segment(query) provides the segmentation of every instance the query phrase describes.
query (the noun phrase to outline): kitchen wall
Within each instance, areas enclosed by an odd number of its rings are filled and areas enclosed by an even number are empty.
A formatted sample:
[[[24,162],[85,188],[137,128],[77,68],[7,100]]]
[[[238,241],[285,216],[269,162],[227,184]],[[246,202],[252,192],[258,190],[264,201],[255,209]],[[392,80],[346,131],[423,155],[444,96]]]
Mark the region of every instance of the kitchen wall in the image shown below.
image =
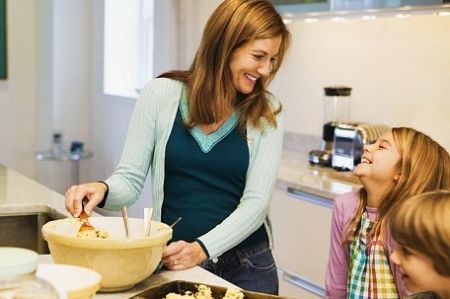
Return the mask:
[[[37,111],[38,125],[35,129],[38,133],[37,145],[32,151],[50,149],[52,133],[56,131],[63,132],[63,146],[68,152],[71,141],[80,141],[84,143],[87,150],[91,150],[91,127],[90,116],[92,112],[91,107],[91,44],[92,12],[90,0],[68,1],[47,0],[39,3],[38,20],[38,39],[44,38],[44,41],[38,42],[38,52],[40,56],[38,60],[38,102],[39,110]],[[77,183],[72,173],[73,163],[56,161],[34,161],[36,179],[63,194],[71,184]],[[80,163],[80,180],[85,181],[90,172],[90,163],[83,159]]]
[[[38,107],[37,98],[37,69],[38,65],[37,48],[37,32],[36,28],[37,18],[37,6],[36,1],[20,1],[8,1],[7,6],[7,58],[8,78],[0,81],[0,163],[12,166],[30,175],[34,172],[33,163],[30,163],[32,154],[31,150],[35,145],[35,138],[36,116],[35,111]]]
[[[349,23],[338,23],[330,21],[308,24],[301,21],[295,21],[289,26],[293,36],[293,46],[289,57],[279,75],[273,83],[272,90],[284,102],[287,113],[286,130],[296,133],[321,135],[323,86],[343,83],[352,87],[352,120],[386,124],[392,126],[411,126],[426,132],[450,150],[450,100],[450,40],[445,32],[450,32],[450,17],[440,17],[433,15],[427,15],[402,19],[387,17],[372,21],[364,21],[354,20]]]
[[[7,31],[8,77],[5,81],[0,81],[0,154],[0,162],[29,176],[62,193],[72,183],[69,175],[71,170],[71,163],[50,161],[36,162],[33,157],[35,151],[50,148],[52,131],[58,130],[64,133],[64,145],[67,149],[71,140],[80,140],[90,144],[90,89],[90,67],[91,48],[90,44],[91,12],[89,0],[66,1],[42,0],[38,1],[16,0],[7,2]],[[89,171],[88,163],[83,162],[81,169],[84,178]]]

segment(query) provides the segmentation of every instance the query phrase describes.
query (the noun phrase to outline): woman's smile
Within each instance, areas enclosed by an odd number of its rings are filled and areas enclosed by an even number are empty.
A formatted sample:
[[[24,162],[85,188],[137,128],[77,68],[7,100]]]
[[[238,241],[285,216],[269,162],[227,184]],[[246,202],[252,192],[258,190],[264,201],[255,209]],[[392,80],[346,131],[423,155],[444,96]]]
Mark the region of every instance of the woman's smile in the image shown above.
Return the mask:
[[[269,77],[273,69],[281,43],[281,36],[263,39],[257,39],[249,42],[245,45],[237,49],[233,52],[230,64],[230,68],[232,76],[232,83],[236,90],[244,94],[248,94],[252,92],[257,81],[263,77]]]

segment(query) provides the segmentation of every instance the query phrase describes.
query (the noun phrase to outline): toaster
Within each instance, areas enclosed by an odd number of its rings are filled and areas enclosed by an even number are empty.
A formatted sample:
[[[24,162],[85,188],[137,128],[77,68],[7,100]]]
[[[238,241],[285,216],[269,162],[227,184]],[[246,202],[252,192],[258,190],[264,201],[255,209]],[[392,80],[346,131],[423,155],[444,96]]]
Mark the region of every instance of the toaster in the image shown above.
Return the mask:
[[[385,132],[390,129],[388,126],[375,124],[363,123],[348,123],[346,124],[338,124],[334,131],[332,162],[332,167],[337,170],[343,171],[348,170],[353,170],[356,165],[360,163],[363,152],[364,146],[370,144],[375,143],[380,136]]]

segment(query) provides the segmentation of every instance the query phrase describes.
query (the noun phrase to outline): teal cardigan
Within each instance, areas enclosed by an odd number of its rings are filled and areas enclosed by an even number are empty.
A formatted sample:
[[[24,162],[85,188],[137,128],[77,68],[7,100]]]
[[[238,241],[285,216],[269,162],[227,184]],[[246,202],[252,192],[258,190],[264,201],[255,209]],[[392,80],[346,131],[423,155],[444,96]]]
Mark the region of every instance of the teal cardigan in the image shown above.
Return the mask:
[[[120,162],[113,174],[105,181],[109,186],[109,193],[104,208],[111,210],[119,210],[123,206],[128,206],[132,204],[138,199],[149,171],[151,170],[153,198],[153,219],[160,221],[162,205],[164,198],[163,188],[164,184],[165,154],[166,146],[179,105],[184,84],[175,80],[163,78],[153,80],[144,87],[136,104],[131,118],[126,140]],[[246,186],[237,209],[220,224],[209,232],[198,238],[208,250],[210,258],[215,258],[238,244],[244,240],[264,223],[268,236],[271,249],[273,245],[272,232],[268,215],[271,197],[276,178],[277,171],[282,149],[283,127],[282,113],[278,113],[277,118],[277,127],[267,126],[262,130],[247,124],[247,135],[250,158],[246,181]],[[273,109],[277,109],[280,104],[274,97],[269,97]]]

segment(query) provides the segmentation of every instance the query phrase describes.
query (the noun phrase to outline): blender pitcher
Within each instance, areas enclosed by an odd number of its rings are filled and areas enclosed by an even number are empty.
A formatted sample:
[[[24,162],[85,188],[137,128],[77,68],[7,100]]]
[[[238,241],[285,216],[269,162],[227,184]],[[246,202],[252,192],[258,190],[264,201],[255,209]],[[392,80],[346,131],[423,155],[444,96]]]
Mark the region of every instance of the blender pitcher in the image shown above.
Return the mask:
[[[330,87],[324,87],[324,94],[323,105],[324,111],[324,120],[322,141],[321,150],[327,151],[331,151],[333,147],[334,131],[335,127],[339,124],[348,123],[350,119],[350,96],[352,88],[343,86],[332,86]]]

